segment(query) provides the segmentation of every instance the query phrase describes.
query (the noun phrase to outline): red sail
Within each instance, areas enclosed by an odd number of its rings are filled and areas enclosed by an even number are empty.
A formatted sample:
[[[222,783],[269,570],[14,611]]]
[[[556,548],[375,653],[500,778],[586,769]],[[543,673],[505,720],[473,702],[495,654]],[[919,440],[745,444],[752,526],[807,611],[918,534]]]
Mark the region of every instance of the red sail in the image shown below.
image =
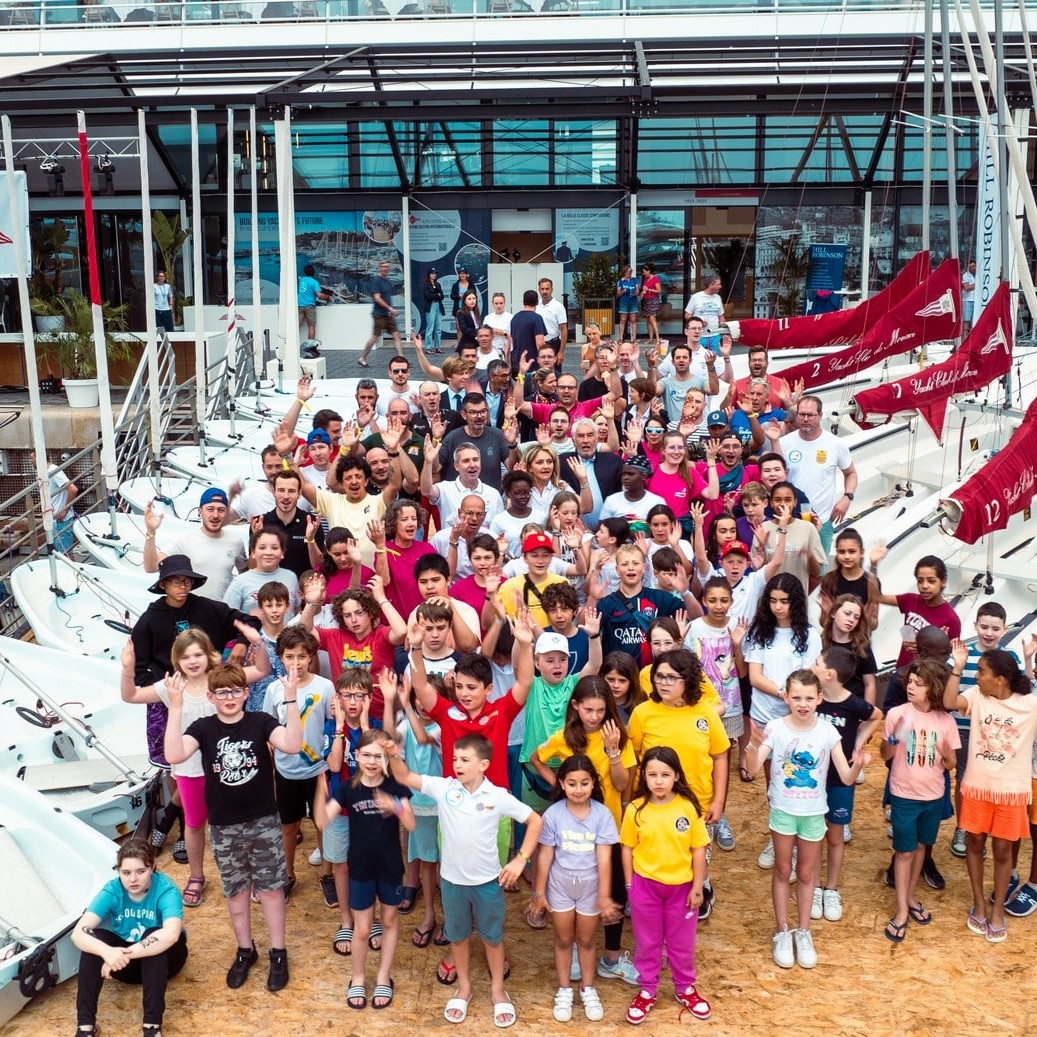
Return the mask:
[[[865,428],[883,424],[895,413],[917,409],[941,443],[947,402],[955,394],[979,390],[1010,370],[1013,345],[1013,330],[1009,285],[1002,281],[977,323],[959,349],[945,362],[898,380],[861,391],[850,401],[856,409],[855,422]]]
[[[960,517],[952,534],[959,540],[971,544],[990,532],[1006,528],[1011,516],[1029,507],[1037,487],[1037,397],[1028,407],[1022,422],[1004,447],[944,502],[952,515],[960,509]]]
[[[847,345],[861,337],[869,327],[905,298],[930,274],[930,252],[923,251],[916,254],[887,287],[856,307],[829,313],[777,319],[748,319],[729,323],[733,333],[737,329],[736,339],[745,346],[763,345],[769,350]]]
[[[801,378],[807,389],[825,385],[854,374],[875,364],[885,358],[917,348],[931,342],[958,337],[961,328],[959,263],[957,259],[947,259],[905,299],[878,320],[857,343],[837,352],[825,355],[777,372],[793,386]]]

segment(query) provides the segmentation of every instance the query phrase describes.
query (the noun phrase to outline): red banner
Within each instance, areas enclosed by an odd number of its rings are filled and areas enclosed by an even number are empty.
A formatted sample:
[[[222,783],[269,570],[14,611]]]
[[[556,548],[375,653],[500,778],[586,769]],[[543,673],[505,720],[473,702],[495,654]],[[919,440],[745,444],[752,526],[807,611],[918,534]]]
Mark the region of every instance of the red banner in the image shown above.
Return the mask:
[[[898,380],[861,391],[850,400],[856,410],[853,421],[866,429],[887,422],[893,414],[916,409],[941,443],[947,402],[955,394],[978,390],[1009,372],[1012,357],[1013,333],[1009,285],[1003,281],[961,347],[945,362]]]
[[[930,256],[928,252],[918,252],[905,266],[889,286],[854,308],[829,313],[777,319],[750,319],[728,322],[734,338],[745,346],[763,345],[769,350],[849,345],[861,337],[869,327],[910,294],[930,274]]]
[[[952,515],[960,511],[960,516],[952,533],[958,540],[971,544],[990,532],[1006,528],[1011,516],[1029,507],[1037,487],[1037,397],[1028,407],[1022,422],[1004,447],[946,500],[942,502]]]
[[[777,372],[792,385],[802,378],[806,389],[822,386],[868,368],[884,358],[906,352],[932,342],[957,337],[961,328],[959,263],[957,259],[947,259],[924,282],[920,284],[901,302],[877,321],[857,343],[837,352],[810,360]]]

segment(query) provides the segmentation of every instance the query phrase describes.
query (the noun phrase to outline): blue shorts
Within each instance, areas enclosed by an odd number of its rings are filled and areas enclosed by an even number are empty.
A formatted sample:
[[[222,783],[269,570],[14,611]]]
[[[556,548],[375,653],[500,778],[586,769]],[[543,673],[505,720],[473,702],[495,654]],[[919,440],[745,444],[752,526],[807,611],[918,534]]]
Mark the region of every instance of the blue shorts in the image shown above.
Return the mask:
[[[324,859],[330,863],[337,864],[345,863],[348,859],[350,832],[348,817],[341,814],[327,823],[322,833],[322,854]]]
[[[828,804],[828,811],[825,816],[827,822],[834,825],[849,825],[852,819],[855,794],[855,787],[838,784],[827,788],[826,792]]]
[[[373,907],[376,899],[384,906],[395,907],[399,905],[403,898],[401,882],[381,879],[371,880],[357,880],[351,876],[349,880],[349,906],[352,911],[363,911]]]
[[[904,798],[891,794],[890,799],[893,834],[893,847],[896,852],[907,853],[915,851],[919,845],[932,845],[936,840],[943,815],[944,797],[929,801],[920,801]]]
[[[415,817],[417,827],[408,835],[408,862],[418,861],[431,862],[436,862],[440,861],[438,815],[419,815]]]
[[[505,913],[505,901],[504,892],[496,880],[474,886],[457,885],[441,878],[441,896],[444,913],[444,933],[451,942],[460,942],[468,938],[474,930],[486,943],[495,944],[502,942]]]
[[[963,302],[963,320],[971,324],[973,319],[974,309],[974,300],[975,299]]]
[[[618,312],[621,314],[637,314],[639,309],[639,301],[636,297],[620,296],[618,303]]]

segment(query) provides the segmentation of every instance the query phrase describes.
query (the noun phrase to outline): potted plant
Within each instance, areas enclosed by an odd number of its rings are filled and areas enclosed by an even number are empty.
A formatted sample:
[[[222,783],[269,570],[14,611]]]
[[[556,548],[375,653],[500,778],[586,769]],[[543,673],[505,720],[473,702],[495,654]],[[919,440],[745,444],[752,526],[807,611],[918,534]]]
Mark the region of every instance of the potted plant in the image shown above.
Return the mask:
[[[582,307],[582,320],[584,328],[590,322],[598,324],[604,337],[613,333],[613,323],[616,285],[618,277],[615,267],[615,257],[609,252],[589,253],[588,258],[575,262],[572,278],[572,288]]]
[[[30,237],[32,271],[29,285],[30,307],[36,318],[36,327],[39,332],[50,333],[61,331],[63,327],[63,312],[58,303],[63,290],[62,260],[68,244],[68,232],[62,219],[52,218],[34,224]]]
[[[87,298],[75,290],[70,290],[64,296],[56,297],[55,306],[64,319],[64,331],[37,336],[36,340],[37,352],[41,359],[59,367],[70,408],[98,407],[99,398],[91,303]],[[102,309],[107,360],[111,363],[133,361],[134,351],[130,340],[117,338],[114,333],[126,331],[128,305],[113,306],[106,303]]]

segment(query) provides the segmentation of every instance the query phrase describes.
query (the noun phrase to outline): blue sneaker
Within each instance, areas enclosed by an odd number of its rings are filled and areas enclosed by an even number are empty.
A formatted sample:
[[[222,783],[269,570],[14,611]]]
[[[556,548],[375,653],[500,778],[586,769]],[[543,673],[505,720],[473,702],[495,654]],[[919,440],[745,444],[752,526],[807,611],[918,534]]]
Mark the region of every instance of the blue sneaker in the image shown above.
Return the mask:
[[[1017,874],[1012,874],[1006,891],[1005,900],[1006,906],[1011,903],[1016,896],[1021,886],[1021,880]],[[992,904],[994,900],[993,890],[989,898]]]
[[[1027,882],[1018,886],[1015,896],[1005,906],[1006,913],[1014,917],[1026,917],[1037,911],[1037,887]]]
[[[597,976],[608,979],[620,979],[629,985],[640,987],[638,972],[633,965],[628,952],[624,952],[616,962],[608,962],[604,957],[600,957],[597,966]]]

